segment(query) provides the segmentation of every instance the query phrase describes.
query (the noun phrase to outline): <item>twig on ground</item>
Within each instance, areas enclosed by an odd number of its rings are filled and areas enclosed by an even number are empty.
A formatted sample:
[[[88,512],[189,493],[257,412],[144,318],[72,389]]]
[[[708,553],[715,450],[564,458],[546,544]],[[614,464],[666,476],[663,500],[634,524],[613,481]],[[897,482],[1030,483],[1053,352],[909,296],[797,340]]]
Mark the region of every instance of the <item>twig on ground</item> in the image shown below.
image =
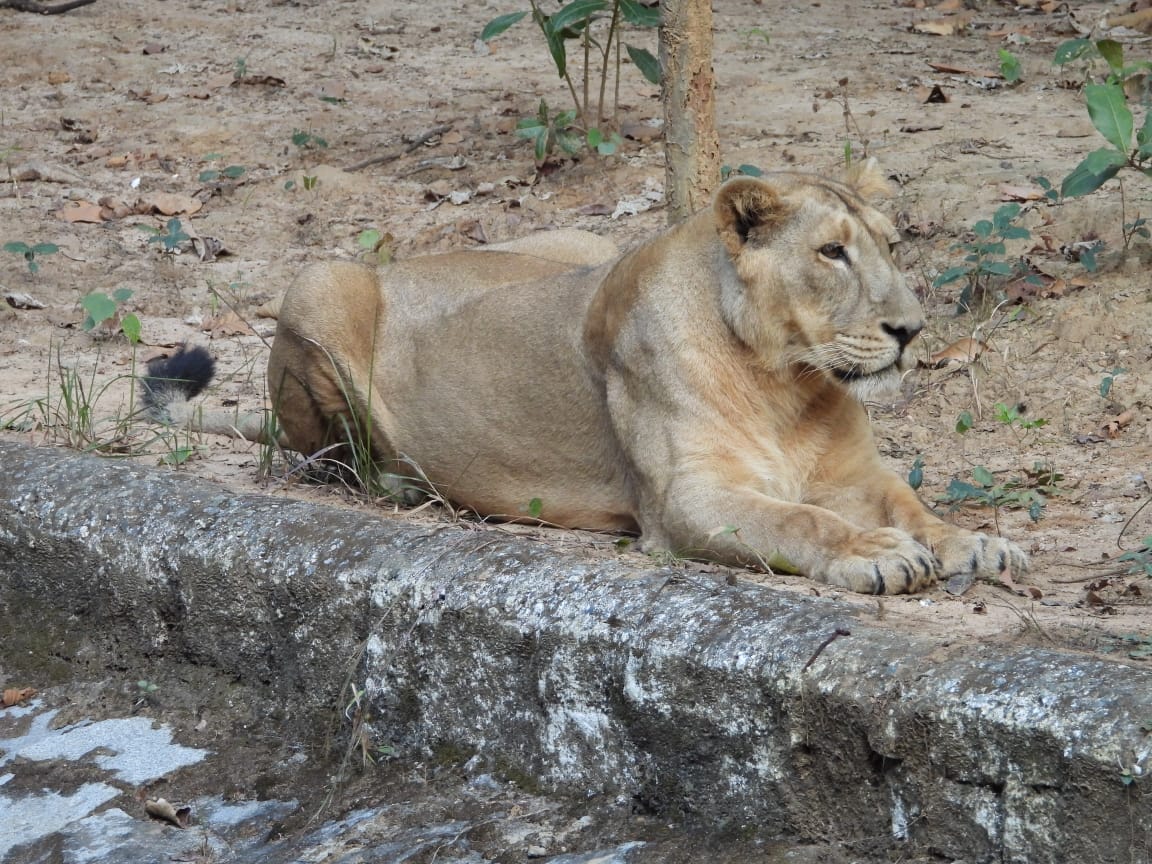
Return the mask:
[[[83,6],[90,5],[97,0],[72,0],[54,5],[46,5],[34,0],[0,0],[0,8],[8,8],[21,11],[44,15],[61,14]]]
[[[805,672],[812,665],[825,649],[837,638],[843,636],[851,636],[850,630],[842,627],[838,628],[821,643],[800,671]]]
[[[434,137],[449,131],[453,124],[447,123],[435,126],[419,135],[403,147],[389,153],[377,155],[353,164],[345,168],[345,172],[355,172],[374,165],[387,163],[395,160],[417,149]]]

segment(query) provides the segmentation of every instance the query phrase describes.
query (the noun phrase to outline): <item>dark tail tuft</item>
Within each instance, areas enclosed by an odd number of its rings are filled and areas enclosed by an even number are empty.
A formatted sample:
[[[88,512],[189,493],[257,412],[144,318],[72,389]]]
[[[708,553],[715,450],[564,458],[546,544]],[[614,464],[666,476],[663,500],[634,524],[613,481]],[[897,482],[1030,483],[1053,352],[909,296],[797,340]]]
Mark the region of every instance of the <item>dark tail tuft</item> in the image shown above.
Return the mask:
[[[194,398],[209,384],[215,374],[215,360],[206,349],[198,346],[185,346],[168,357],[159,357],[148,362],[145,375],[142,379],[141,397],[144,409],[148,416],[161,422],[171,423],[170,406],[177,402],[185,402]]]

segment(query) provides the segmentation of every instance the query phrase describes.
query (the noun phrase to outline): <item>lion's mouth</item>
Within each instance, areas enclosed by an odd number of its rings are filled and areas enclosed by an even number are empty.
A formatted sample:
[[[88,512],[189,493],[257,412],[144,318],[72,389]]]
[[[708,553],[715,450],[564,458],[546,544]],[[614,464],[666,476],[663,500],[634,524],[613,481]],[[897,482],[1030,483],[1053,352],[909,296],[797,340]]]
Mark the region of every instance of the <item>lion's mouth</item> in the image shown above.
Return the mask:
[[[830,370],[834,376],[842,383],[851,383],[884,376],[892,372],[897,370],[898,364],[893,363],[878,370],[867,371],[857,367],[843,368],[834,368]]]

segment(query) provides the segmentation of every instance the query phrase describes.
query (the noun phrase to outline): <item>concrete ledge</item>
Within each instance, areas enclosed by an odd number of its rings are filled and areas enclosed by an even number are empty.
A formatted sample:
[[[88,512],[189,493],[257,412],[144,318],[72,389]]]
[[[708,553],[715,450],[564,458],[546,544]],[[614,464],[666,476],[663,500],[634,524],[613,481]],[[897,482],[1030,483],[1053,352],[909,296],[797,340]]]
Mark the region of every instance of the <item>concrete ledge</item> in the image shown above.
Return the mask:
[[[81,633],[104,649],[201,662],[281,693],[288,713],[332,708],[349,676],[367,687],[390,739],[456,758],[475,754],[520,781],[571,793],[634,796],[643,806],[720,830],[852,841],[863,854],[909,848],[976,862],[1152,862],[1152,797],[1146,790],[1152,750],[1152,673],[1055,651],[952,644],[894,634],[862,623],[848,605],[685,573],[574,559],[528,541],[453,527],[425,528],[289,500],[238,494],[173,473],[0,441],[0,621],[30,620],[45,628],[43,645]],[[851,630],[808,663],[837,627]]]

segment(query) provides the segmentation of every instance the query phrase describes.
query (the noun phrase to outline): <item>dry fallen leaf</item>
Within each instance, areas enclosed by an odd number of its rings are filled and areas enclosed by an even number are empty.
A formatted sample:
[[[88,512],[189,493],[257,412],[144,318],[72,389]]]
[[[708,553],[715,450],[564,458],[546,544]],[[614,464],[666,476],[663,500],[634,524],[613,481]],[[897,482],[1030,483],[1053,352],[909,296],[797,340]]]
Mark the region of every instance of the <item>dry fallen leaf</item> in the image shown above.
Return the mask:
[[[191,215],[196,213],[202,208],[203,204],[200,200],[190,196],[177,193],[168,193],[160,192],[146,196],[138,202],[136,208],[137,212],[157,212],[164,216]]]
[[[919,102],[926,104],[944,104],[950,101],[949,97],[938,84],[931,87],[925,86],[920,86],[915,88],[914,92]]]
[[[1043,599],[1043,592],[1034,586],[1022,586],[1015,582],[1009,573],[1005,570],[998,575],[999,584],[1015,594],[1022,597],[1026,597],[1035,600]]]
[[[56,215],[65,221],[72,223],[100,223],[104,221],[100,204],[82,200],[68,202]]]
[[[1101,430],[1106,437],[1110,439],[1114,439],[1119,437],[1123,429],[1131,423],[1135,416],[1133,409],[1128,409],[1104,423]]]
[[[927,65],[935,71],[945,74],[961,75],[979,78],[1002,78],[999,72],[952,65],[952,64],[929,62]]]
[[[912,31],[928,35],[947,36],[954,35],[967,27],[969,20],[968,16],[955,16],[947,18],[913,23],[910,28]]]
[[[39,692],[32,688],[8,688],[3,690],[2,697],[2,706],[6,708],[22,704],[33,698]]]
[[[1130,14],[1108,17],[1108,27],[1123,27],[1140,31],[1147,34],[1152,34],[1152,9],[1143,9]]]
[[[190,806],[175,807],[163,798],[153,800],[149,799],[144,802],[144,809],[150,817],[168,822],[181,829],[187,828],[190,823],[191,810]]]
[[[980,340],[970,337],[964,337],[933,354],[926,361],[921,360],[920,365],[925,368],[940,368],[965,365],[974,362],[988,346]]]
[[[1046,196],[1043,190],[1036,186],[1014,185],[1005,184],[999,188],[1000,198],[1001,201],[1010,201],[1023,202],[1039,200],[1044,200]]]
[[[41,309],[46,308],[46,304],[26,293],[8,293],[3,296],[7,304],[16,309]]]
[[[56,85],[67,83],[71,81],[71,77],[68,72],[61,70],[53,70],[48,73],[47,79],[49,84]]]
[[[254,331],[247,323],[234,312],[228,311],[218,315],[206,318],[201,325],[201,330],[210,333],[212,338],[246,335],[253,335]]]

